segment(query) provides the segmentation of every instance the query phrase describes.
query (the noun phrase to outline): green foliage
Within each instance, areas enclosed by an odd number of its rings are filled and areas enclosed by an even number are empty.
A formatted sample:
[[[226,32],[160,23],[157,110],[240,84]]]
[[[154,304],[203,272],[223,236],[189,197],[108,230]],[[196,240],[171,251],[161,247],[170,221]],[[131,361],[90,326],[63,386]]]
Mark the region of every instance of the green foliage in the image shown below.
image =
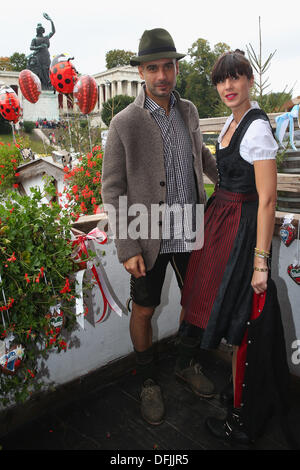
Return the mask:
[[[211,82],[211,71],[214,64],[218,57],[224,52],[231,48],[225,43],[218,43],[212,48],[207,40],[200,38],[192,44],[192,47],[187,51],[190,57],[190,61],[185,60],[179,63],[179,68],[180,74],[178,78],[176,89],[178,90],[182,97],[191,100],[197,107],[200,118],[210,117],[215,115],[215,108],[219,105],[220,100],[216,91]]]
[[[135,99],[136,98],[125,95],[116,95],[116,96],[110,99],[103,104],[103,106],[101,114],[101,118],[105,124],[109,127],[111,119],[118,113],[122,110],[124,109],[131,103],[135,100]]]
[[[54,327],[50,322],[50,308],[60,304],[65,323],[64,328],[71,329],[76,321],[73,309],[75,298],[75,286],[70,276],[75,267],[71,259],[72,245],[69,241],[71,237],[71,219],[66,210],[60,208],[57,203],[49,204],[40,190],[31,188],[32,196],[21,196],[16,193],[10,193],[0,196],[0,272],[2,281],[0,283],[0,335],[1,345],[3,349],[3,341],[13,335],[12,345],[21,345],[24,350],[24,356],[14,375],[0,374],[0,400],[5,405],[10,401],[23,401],[35,390],[39,389],[41,382],[36,377],[38,358],[47,356],[50,349],[57,348],[58,352],[66,348],[66,344],[61,335],[61,328]]]
[[[0,113],[0,134],[6,134],[4,135],[12,134],[12,129],[11,125],[8,120],[4,119]]]
[[[273,92],[260,96],[254,95],[254,100],[255,98],[258,102],[260,107],[267,113],[280,112],[283,105],[287,102],[292,99],[292,93],[283,91],[284,92],[280,92],[274,93]]]
[[[27,68],[27,59],[25,54],[24,53],[20,53],[16,52],[10,56],[10,62],[13,71],[21,71]]]
[[[107,69],[110,69],[118,66],[122,66],[129,65],[130,62],[130,58],[135,54],[132,52],[119,49],[115,49],[107,52],[105,57],[106,59],[106,65]]]
[[[18,166],[22,160],[22,156],[20,152],[20,146],[7,143],[0,142],[0,194],[10,189],[14,186],[15,184],[17,188],[16,177],[16,171]]]
[[[23,122],[24,128],[24,130],[25,132],[30,134],[35,127],[35,123],[31,121],[25,121]]]

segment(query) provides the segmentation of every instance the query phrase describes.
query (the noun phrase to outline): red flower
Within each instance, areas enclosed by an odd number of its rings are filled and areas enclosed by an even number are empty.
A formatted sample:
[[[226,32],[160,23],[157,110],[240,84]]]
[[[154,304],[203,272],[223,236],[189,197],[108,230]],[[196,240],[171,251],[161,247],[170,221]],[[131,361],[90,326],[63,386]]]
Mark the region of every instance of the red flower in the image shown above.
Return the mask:
[[[11,257],[7,259],[7,261],[12,262],[16,261],[15,253],[14,251]]]
[[[65,285],[60,291],[60,293],[64,293],[69,292],[71,291],[70,287],[69,280],[70,279],[66,278]]]
[[[8,304],[1,307],[0,306],[0,311],[4,311],[7,310],[12,307],[13,303],[14,303],[14,299],[13,298],[9,298],[9,302]]]

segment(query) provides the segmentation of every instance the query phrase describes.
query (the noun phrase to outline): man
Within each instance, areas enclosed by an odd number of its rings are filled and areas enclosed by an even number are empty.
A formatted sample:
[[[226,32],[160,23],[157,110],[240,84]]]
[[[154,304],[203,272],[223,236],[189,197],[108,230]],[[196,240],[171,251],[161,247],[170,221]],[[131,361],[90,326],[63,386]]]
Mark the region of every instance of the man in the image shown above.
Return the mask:
[[[155,224],[151,219],[151,207],[162,207],[164,216],[170,212],[169,208],[175,204],[181,208],[186,204],[205,204],[206,196],[203,183],[203,171],[212,181],[217,182],[217,173],[215,160],[203,143],[199,127],[199,117],[195,106],[190,102],[182,99],[174,90],[179,69],[178,62],[184,55],[177,53],[172,37],[165,29],[145,30],[140,41],[138,55],[131,58],[131,66],[138,65],[139,75],[146,82],[136,100],[112,119],[105,147],[102,186],[102,193],[104,204],[114,208],[116,218],[115,231],[115,241],[119,260],[131,275],[132,312],[130,322],[130,332],[137,360],[137,370],[142,382],[141,409],[144,419],[151,424],[161,424],[164,414],[164,406],[160,388],[156,381],[153,353],[151,320],[156,307],[160,304],[160,296],[167,266],[170,261],[176,275],[179,288],[182,287],[191,247],[185,240],[174,235],[178,229],[175,215],[167,228],[163,217]],[[179,346],[180,355],[176,365],[176,375],[189,384],[194,392],[202,396],[213,396],[213,386],[196,364],[191,363],[198,341],[193,338],[184,338]],[[144,220],[154,232],[158,228],[158,237],[148,237],[118,236],[122,227],[132,221],[127,212],[135,204],[144,204]],[[120,198],[126,196],[126,211],[120,210]],[[171,236],[164,236],[169,228]]]

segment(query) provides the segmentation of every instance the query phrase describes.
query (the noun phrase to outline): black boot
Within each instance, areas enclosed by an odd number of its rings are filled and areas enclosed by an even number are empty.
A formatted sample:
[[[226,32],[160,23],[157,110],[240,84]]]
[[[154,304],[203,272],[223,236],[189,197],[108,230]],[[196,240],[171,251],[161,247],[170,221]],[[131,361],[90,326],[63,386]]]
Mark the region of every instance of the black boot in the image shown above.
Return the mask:
[[[223,389],[220,393],[220,401],[224,406],[233,408],[234,402],[234,396],[233,381],[232,374],[228,383]]]
[[[218,438],[223,440],[230,441],[237,444],[248,445],[252,442],[248,434],[242,421],[241,416],[240,409],[232,408],[228,413],[226,418],[222,420],[214,417],[207,418],[205,423],[207,428],[214,437]]]

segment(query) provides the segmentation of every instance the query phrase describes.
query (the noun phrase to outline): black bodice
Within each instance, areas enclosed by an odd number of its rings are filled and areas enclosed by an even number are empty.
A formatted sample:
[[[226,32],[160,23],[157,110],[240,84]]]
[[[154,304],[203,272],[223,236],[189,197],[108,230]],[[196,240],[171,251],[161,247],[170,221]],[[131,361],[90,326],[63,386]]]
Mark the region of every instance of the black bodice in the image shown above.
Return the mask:
[[[253,121],[257,119],[261,119],[268,120],[266,113],[260,109],[251,109],[244,117],[235,131],[231,139],[230,143],[227,148],[220,149],[218,142],[216,148],[216,158],[219,177],[218,188],[237,193],[256,193],[254,166],[243,159],[240,154],[240,143],[248,128]]]

